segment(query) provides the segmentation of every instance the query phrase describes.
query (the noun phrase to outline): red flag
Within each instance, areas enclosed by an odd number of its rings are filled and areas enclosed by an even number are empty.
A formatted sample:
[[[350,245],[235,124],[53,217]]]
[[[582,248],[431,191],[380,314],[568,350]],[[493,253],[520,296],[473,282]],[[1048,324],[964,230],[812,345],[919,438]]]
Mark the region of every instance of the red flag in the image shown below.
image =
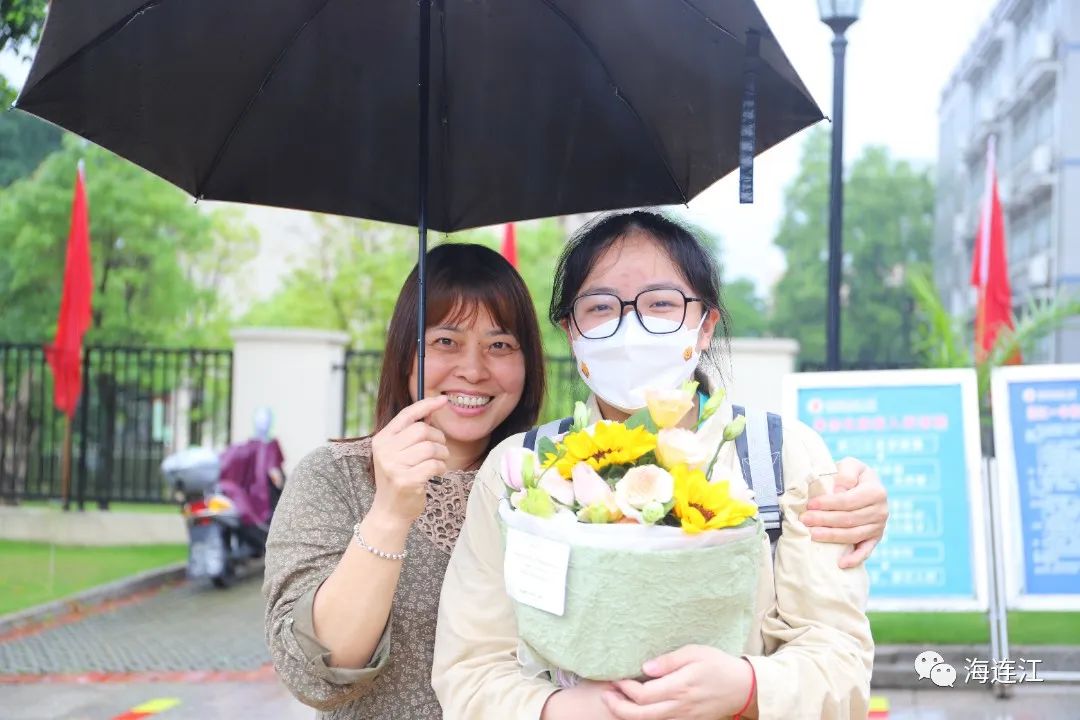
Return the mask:
[[[87,201],[83,168],[80,162],[75,184],[71,224],[67,246],[62,296],[55,338],[52,344],[46,347],[46,358],[54,374],[54,405],[70,418],[74,415],[81,389],[81,367],[80,360],[83,335],[91,323],[92,273]]]
[[[1002,327],[1013,328],[1011,295],[1007,265],[1004,221],[996,174],[996,152],[995,139],[992,135],[988,143],[986,181],[986,192],[974,249],[971,283],[978,291],[978,302],[975,323],[976,356],[980,361],[986,358]],[[1018,352],[1009,362],[1020,363],[1020,357]]]
[[[514,223],[505,223],[501,249],[501,253],[516,269],[518,266],[517,257],[515,228]]]

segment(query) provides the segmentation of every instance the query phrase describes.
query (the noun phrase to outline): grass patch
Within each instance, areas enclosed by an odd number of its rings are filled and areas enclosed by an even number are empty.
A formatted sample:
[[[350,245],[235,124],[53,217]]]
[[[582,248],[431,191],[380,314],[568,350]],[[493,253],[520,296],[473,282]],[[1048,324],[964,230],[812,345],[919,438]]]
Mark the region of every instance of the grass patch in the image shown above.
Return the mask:
[[[160,514],[164,513],[175,514],[180,513],[176,503],[144,503],[122,502],[110,502],[108,511],[101,511],[95,500],[87,500],[84,506],[86,512],[123,512]],[[58,512],[62,511],[61,501],[55,500],[36,500],[34,501],[22,501],[19,506],[30,508],[54,510]],[[79,512],[73,500],[70,512]]]
[[[989,623],[985,613],[955,612],[917,613],[871,612],[869,616],[876,644],[984,644],[989,642]],[[1080,645],[1080,612],[1015,612],[1008,612],[1009,643],[1028,645]]]
[[[86,589],[117,580],[147,570],[187,560],[187,546],[182,544],[168,545],[97,547],[51,545],[47,543],[38,543],[0,540],[0,615],[65,597]]]

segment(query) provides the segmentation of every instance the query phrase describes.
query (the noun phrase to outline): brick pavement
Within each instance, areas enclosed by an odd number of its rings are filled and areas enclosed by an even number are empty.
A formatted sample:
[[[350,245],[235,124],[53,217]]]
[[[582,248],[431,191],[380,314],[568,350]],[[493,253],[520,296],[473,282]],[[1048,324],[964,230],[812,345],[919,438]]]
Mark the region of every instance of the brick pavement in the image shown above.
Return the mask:
[[[0,676],[106,673],[161,673],[223,671],[258,671],[271,662],[262,635],[263,602],[260,591],[261,577],[251,577],[223,591],[201,584],[186,583],[165,590],[146,599],[70,623],[45,629],[0,643]]]

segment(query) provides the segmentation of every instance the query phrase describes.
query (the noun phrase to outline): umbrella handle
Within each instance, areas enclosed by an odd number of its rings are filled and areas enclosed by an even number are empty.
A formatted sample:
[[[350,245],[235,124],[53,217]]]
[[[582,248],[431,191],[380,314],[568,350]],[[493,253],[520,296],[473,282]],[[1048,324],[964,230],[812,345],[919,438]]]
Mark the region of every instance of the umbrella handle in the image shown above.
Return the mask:
[[[429,174],[429,143],[428,138],[429,106],[430,46],[430,22],[431,0],[418,0],[420,25],[418,87],[419,91],[418,163],[418,294],[417,349],[417,401],[424,399],[425,377],[426,289],[427,209]]]

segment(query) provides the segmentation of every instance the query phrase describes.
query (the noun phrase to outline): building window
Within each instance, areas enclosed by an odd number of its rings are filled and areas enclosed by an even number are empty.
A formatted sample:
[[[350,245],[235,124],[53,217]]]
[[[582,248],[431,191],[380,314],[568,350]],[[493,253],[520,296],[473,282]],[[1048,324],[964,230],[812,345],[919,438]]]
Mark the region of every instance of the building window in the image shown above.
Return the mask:
[[[1046,198],[1037,204],[1030,214],[1034,217],[1032,230],[1031,247],[1032,254],[1036,254],[1049,249],[1051,245],[1052,205],[1050,199]]]

